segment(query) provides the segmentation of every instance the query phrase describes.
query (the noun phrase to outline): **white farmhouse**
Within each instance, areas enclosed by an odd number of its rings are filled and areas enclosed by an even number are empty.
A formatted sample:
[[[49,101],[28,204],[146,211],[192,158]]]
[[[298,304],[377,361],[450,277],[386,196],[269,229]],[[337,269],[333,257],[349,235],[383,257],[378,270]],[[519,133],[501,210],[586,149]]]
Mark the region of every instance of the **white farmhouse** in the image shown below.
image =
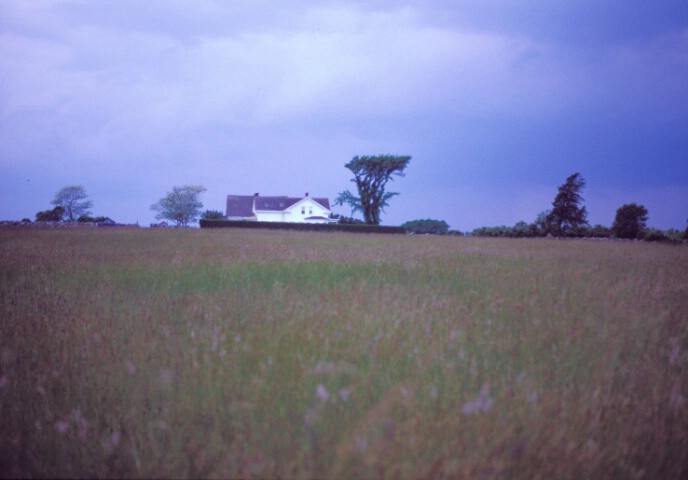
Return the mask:
[[[331,212],[328,198],[315,198],[306,193],[304,197],[270,196],[261,196],[257,193],[252,196],[232,195],[227,195],[226,219],[231,220],[250,220],[268,222],[313,223],[337,223],[337,220],[329,218]]]

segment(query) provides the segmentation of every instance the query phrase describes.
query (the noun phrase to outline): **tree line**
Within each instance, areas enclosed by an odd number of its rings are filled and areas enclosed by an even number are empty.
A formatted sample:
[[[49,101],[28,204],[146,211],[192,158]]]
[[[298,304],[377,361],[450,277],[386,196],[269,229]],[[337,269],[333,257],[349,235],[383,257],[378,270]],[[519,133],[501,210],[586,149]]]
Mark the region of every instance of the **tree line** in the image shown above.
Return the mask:
[[[672,229],[664,231],[647,227],[648,211],[644,206],[633,203],[623,205],[618,209],[612,226],[589,225],[582,195],[586,182],[580,173],[574,173],[559,187],[551,209],[540,213],[532,223],[521,221],[512,226],[480,227],[467,234],[474,236],[521,238],[525,237],[598,238],[640,239],[652,241],[673,241],[688,240],[688,226],[684,232]],[[402,177],[412,157],[407,155],[378,155],[374,156],[356,156],[344,166],[352,172],[358,195],[347,190],[339,194],[334,205],[349,205],[352,214],[361,213],[364,220],[333,214],[340,224],[364,223],[371,225],[379,225],[381,212],[389,205],[389,201],[400,193],[386,191],[386,185],[396,177]],[[176,186],[157,202],[150,206],[158,220],[169,220],[179,227],[187,226],[199,219],[220,219],[224,217],[222,211],[208,210],[202,212],[203,204],[199,198],[206,189],[199,185]],[[93,202],[89,200],[83,186],[67,186],[58,191],[51,202],[56,208],[36,213],[36,221],[104,222],[108,217],[90,217]],[[407,222],[402,225],[409,233],[426,234],[448,234],[463,235],[458,231],[449,230],[448,224],[444,220],[422,219]]]
[[[518,222],[512,227],[503,226],[493,227],[481,227],[473,230],[470,235],[477,236],[520,238],[553,236],[561,238],[612,238],[654,241],[675,241],[688,240],[688,226],[684,232],[673,229],[666,231],[647,227],[648,211],[646,207],[635,203],[625,204],[618,208],[611,228],[597,224],[592,226],[588,223],[586,207],[582,205],[584,199],[581,194],[586,182],[579,172],[567,177],[565,183],[559,187],[551,209],[539,214],[534,222],[528,223],[522,221]]]

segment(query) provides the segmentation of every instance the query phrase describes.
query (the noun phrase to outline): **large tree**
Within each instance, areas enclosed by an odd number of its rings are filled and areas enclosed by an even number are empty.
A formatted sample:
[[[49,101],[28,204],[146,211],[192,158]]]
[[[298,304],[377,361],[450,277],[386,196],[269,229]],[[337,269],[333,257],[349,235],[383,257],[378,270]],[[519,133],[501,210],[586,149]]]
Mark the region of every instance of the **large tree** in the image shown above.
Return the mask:
[[[362,212],[366,224],[376,225],[380,224],[380,213],[387,206],[390,199],[399,193],[385,191],[386,184],[396,176],[403,177],[405,169],[411,160],[411,156],[376,155],[378,156],[357,156],[344,166],[355,175],[351,181],[356,184],[358,191],[358,197],[348,191],[341,192],[335,202],[338,205],[348,204],[354,211]]]
[[[161,199],[150,207],[152,210],[157,211],[156,219],[167,219],[175,222],[177,226],[186,226],[197,219],[201,212],[203,205],[200,199],[200,194],[206,191],[204,187],[197,185],[188,185],[184,186],[176,186]]]
[[[619,238],[624,238],[629,239],[640,238],[646,227],[646,223],[648,219],[648,210],[643,206],[633,203],[624,205],[617,210],[615,219],[612,226],[613,233]]]
[[[87,200],[88,196],[83,186],[66,186],[57,192],[51,203],[56,206],[64,208],[64,219],[73,222],[81,216],[90,214],[90,210],[93,206],[93,201]]]
[[[559,187],[559,191],[552,204],[553,206],[547,217],[548,223],[554,225],[559,236],[565,235],[570,230],[587,224],[587,212],[585,207],[580,205],[583,199],[580,193],[585,185],[585,181],[579,172],[567,177],[566,183]]]

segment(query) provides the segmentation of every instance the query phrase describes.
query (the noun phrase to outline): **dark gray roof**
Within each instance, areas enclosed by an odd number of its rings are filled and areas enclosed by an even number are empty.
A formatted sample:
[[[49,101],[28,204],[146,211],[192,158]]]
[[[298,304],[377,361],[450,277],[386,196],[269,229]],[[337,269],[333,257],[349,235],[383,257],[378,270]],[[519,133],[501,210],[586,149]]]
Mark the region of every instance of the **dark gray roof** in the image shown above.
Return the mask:
[[[226,217],[253,217],[253,196],[248,196],[228,195],[227,200]]]
[[[255,198],[255,206],[256,210],[261,210],[282,211],[292,206],[306,197],[268,196],[254,196],[228,195],[227,200],[227,205],[226,216],[231,217],[249,217],[253,216],[253,203]],[[329,210],[330,210],[329,199],[325,198],[308,197]]]
[[[259,196],[255,198],[255,210],[262,210],[281,211],[290,207],[302,199],[301,198],[297,198],[282,196]]]

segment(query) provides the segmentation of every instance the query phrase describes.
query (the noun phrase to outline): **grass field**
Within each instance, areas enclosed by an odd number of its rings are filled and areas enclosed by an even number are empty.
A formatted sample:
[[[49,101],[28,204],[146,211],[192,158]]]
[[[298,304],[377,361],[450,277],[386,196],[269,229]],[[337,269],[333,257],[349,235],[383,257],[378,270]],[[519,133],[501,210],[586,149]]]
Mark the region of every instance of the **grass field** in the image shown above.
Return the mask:
[[[3,228],[0,239],[0,477],[407,478],[686,478],[688,471],[688,247],[659,244],[219,230],[39,229]]]

